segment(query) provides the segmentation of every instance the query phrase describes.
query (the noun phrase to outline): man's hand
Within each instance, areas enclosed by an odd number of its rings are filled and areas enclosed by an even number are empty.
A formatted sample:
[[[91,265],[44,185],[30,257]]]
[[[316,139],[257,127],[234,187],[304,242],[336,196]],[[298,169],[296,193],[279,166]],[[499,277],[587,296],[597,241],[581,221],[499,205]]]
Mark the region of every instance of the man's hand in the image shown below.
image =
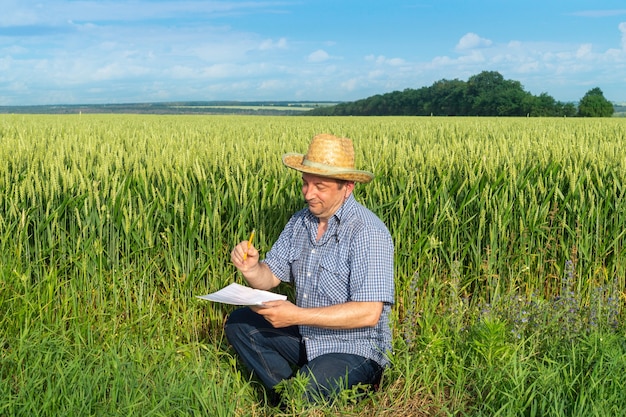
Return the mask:
[[[259,251],[247,241],[242,241],[234,247],[231,253],[231,260],[234,265],[242,274],[250,286],[257,289],[268,290],[280,285],[280,280],[274,276],[267,265],[259,261]]]
[[[251,309],[262,316],[275,328],[282,328],[297,324],[297,318],[300,308],[288,301],[277,300],[279,301],[271,301],[263,303],[263,306],[252,306]]]
[[[248,241],[243,241],[235,246],[231,252],[231,260],[235,266],[243,273],[247,272],[253,269],[258,266],[259,258],[259,252],[253,245],[249,245]]]

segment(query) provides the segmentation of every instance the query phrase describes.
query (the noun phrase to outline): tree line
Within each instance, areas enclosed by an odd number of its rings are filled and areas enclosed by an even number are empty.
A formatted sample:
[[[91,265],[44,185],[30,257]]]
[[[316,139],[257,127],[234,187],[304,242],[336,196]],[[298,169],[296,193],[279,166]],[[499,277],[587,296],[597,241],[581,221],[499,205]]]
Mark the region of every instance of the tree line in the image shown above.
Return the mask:
[[[525,91],[519,81],[507,80],[497,71],[484,71],[463,81],[457,79],[436,81],[431,86],[376,95],[365,99],[315,109],[305,113],[306,115],[363,116],[392,115],[421,116],[516,116],[545,117],[611,117],[615,111],[612,103],[605,99],[602,91],[597,87],[588,91],[578,104],[559,102],[545,92],[535,96]]]

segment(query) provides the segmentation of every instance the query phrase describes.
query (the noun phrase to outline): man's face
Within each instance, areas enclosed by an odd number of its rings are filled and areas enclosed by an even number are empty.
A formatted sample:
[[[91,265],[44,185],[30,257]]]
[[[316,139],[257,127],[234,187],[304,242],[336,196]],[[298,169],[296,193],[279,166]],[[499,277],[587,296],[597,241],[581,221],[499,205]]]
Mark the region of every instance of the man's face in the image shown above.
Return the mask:
[[[354,187],[354,182],[344,182],[332,179],[322,177],[311,174],[303,173],[302,178],[302,192],[312,214],[322,220],[327,220],[335,213],[345,200],[351,193]]]

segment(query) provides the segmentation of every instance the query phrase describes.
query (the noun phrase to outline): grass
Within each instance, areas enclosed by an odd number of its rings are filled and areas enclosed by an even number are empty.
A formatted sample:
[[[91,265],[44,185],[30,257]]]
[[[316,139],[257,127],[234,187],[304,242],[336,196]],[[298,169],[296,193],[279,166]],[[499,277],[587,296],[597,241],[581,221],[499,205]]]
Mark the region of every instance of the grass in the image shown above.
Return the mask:
[[[200,415],[259,416],[265,415],[460,416],[620,415],[625,407],[623,377],[626,358],[623,319],[626,227],[624,119],[317,118],[186,116],[2,116],[0,123],[0,245],[0,415]],[[380,389],[358,402],[356,393],[347,392],[336,404],[312,408],[295,400],[282,412],[267,406],[258,383],[244,371],[223,338],[222,325],[231,307],[194,299],[239,279],[228,259],[232,246],[256,229],[255,241],[262,252],[267,251],[291,213],[302,206],[298,175],[281,166],[280,154],[305,150],[311,136],[324,130],[355,140],[358,165],[378,174],[373,183],[356,188],[356,197],[385,220],[395,240],[397,302],[393,309],[395,354]]]

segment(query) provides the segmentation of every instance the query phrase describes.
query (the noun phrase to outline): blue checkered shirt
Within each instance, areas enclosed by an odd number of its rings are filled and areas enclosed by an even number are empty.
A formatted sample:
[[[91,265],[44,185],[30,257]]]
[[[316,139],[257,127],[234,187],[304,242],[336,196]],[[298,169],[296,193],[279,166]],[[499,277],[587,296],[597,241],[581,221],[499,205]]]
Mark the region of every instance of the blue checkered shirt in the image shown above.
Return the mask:
[[[353,301],[364,302],[383,301],[383,310],[377,326],[345,330],[337,330],[306,326],[299,326],[309,360],[326,353],[342,353],[355,354],[374,360],[382,366],[389,364],[388,356],[391,351],[391,332],[389,318],[391,306],[394,302],[393,254],[394,250],[392,238],[384,223],[369,210],[357,202],[352,194],[329,220],[327,229],[320,240],[316,241],[319,220],[306,208],[294,214],[263,261],[280,280],[294,284],[296,297],[295,304],[303,308],[328,306]]]

